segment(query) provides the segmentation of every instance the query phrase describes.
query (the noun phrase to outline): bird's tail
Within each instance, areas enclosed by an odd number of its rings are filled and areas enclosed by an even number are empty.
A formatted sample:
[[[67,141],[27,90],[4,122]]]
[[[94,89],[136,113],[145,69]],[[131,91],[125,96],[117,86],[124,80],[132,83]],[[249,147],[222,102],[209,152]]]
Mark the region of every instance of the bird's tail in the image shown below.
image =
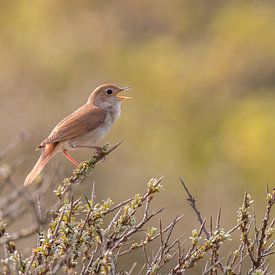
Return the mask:
[[[24,182],[24,186],[30,185],[35,179],[36,178],[47,163],[55,154],[55,144],[46,144],[37,162],[31,171],[26,178]]]

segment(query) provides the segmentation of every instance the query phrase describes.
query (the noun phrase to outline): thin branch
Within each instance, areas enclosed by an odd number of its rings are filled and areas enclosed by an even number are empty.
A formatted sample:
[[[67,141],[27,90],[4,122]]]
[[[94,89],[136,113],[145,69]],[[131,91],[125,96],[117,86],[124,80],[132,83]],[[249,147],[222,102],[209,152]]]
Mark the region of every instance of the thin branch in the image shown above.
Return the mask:
[[[196,214],[199,222],[202,226],[203,223],[203,220],[201,216],[201,214],[197,207],[195,198],[192,195],[185,184],[182,178],[180,178],[180,180],[188,196],[188,199],[187,199],[190,205]],[[207,238],[208,240],[210,236],[210,235],[205,226],[205,224],[204,224],[202,229],[205,234]]]

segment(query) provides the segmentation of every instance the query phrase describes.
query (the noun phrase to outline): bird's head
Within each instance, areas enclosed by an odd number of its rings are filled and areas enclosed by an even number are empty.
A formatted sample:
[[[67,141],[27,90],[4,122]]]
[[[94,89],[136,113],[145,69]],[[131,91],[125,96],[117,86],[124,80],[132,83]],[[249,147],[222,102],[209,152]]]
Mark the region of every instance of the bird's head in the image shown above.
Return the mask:
[[[123,101],[127,99],[133,99],[130,97],[124,96],[119,94],[123,91],[129,90],[131,88],[129,87],[125,87],[121,88],[113,84],[104,84],[99,86],[93,91],[88,100],[88,102],[91,102],[100,107],[106,107],[108,108],[114,106]]]

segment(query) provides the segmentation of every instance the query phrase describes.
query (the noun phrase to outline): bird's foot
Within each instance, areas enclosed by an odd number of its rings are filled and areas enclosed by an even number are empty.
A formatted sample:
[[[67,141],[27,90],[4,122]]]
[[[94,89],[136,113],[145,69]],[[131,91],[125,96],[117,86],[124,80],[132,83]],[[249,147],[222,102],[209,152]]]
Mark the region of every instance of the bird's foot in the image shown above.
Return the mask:
[[[93,146],[93,149],[95,149],[97,154],[99,155],[106,151],[106,148],[103,146]]]
[[[101,154],[105,152],[106,150],[106,145],[104,146],[86,145],[75,145],[74,148],[86,148],[93,149],[95,150],[97,154]]]
[[[106,152],[107,146],[105,145],[103,146],[93,146],[93,147],[96,151],[97,156],[101,157],[101,161],[104,162],[106,159],[104,153]]]

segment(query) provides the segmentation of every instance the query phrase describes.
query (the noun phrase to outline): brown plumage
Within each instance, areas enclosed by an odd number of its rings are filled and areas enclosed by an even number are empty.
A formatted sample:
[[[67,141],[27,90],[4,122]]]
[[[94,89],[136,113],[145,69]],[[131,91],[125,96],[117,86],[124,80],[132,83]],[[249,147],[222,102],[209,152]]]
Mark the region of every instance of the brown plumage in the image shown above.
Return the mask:
[[[113,123],[120,116],[120,111],[121,101],[125,99],[131,99],[128,97],[118,95],[120,92],[128,89],[130,87],[120,88],[112,84],[105,84],[96,88],[88,99],[87,103],[65,118],[54,128],[50,134],[38,147],[42,152],[40,157],[30,173],[27,176],[24,183],[25,186],[31,184],[51,158],[61,151],[66,158],[67,158],[76,165],[79,163],[67,153],[67,150],[74,150],[82,147],[93,148],[97,148],[96,144],[108,133]]]
[[[47,163],[55,154],[54,155],[55,144],[46,144],[37,162],[31,171],[26,178],[24,184],[25,186],[31,184],[41,171]]]
[[[57,125],[50,134],[37,148],[43,148],[46,144],[51,143],[59,142],[64,140],[71,139],[91,131],[96,128],[103,123],[106,117],[106,110],[98,107],[92,104],[85,104],[73,113],[64,119],[59,123]]]

